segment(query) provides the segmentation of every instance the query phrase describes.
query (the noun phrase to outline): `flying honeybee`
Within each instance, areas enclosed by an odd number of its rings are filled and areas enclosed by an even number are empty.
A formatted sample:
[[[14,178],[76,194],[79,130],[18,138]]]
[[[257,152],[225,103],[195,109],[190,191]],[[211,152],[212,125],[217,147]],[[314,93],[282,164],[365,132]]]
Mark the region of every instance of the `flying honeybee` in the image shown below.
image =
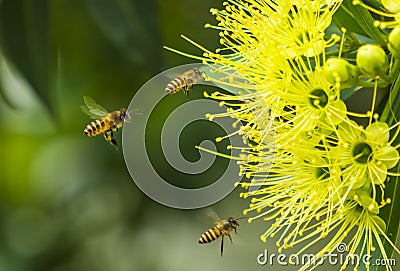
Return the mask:
[[[183,90],[187,97],[190,90],[194,84],[203,82],[206,76],[204,72],[201,72],[198,68],[194,68],[190,70],[177,77],[173,80],[168,83],[165,89],[166,93],[172,94],[177,92],[182,89],[184,89]]]
[[[241,218],[236,219],[232,217],[229,217],[229,218],[219,221],[216,226],[213,227],[209,229],[200,236],[199,241],[200,244],[209,243],[215,240],[220,237],[221,237],[221,242],[220,249],[221,257],[223,254],[224,235],[227,235],[232,243],[232,239],[230,233],[233,229],[237,235],[237,231],[236,229],[239,225],[240,224],[236,221]]]
[[[130,121],[131,117],[129,112],[125,109],[121,109],[110,113],[105,109],[101,106],[97,104],[94,100],[89,97],[84,96],[84,100],[85,104],[81,106],[82,111],[91,117],[95,120],[90,123],[86,126],[84,130],[83,135],[91,137],[103,133],[105,139],[112,145],[117,148],[118,146],[117,142],[113,136],[113,132],[116,131],[123,126],[124,123]]]

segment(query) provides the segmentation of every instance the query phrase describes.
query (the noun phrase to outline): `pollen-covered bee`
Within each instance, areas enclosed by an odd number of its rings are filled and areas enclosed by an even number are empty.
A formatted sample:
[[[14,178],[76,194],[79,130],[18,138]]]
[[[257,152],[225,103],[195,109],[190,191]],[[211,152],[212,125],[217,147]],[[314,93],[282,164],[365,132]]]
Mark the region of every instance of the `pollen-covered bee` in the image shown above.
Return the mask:
[[[124,123],[130,121],[131,117],[129,112],[125,109],[121,109],[110,113],[105,109],[101,106],[97,104],[94,100],[89,97],[84,96],[84,100],[85,104],[81,106],[82,111],[95,120],[90,123],[86,126],[84,130],[83,135],[91,137],[103,133],[105,139],[116,148],[118,147],[117,142],[113,136],[113,132],[116,131],[123,126]]]
[[[165,89],[166,93],[172,94],[177,92],[182,89],[183,89],[184,93],[188,96],[189,91],[192,87],[194,83],[195,84],[203,82],[206,76],[204,72],[201,72],[198,68],[194,68],[184,73],[168,83]]]
[[[232,217],[229,217],[229,218],[219,221],[216,226],[213,227],[209,229],[200,236],[199,241],[200,244],[209,243],[215,240],[220,237],[221,237],[221,242],[220,249],[221,257],[223,254],[224,235],[227,235],[232,243],[232,239],[230,233],[233,229],[237,235],[237,231],[236,229],[239,225],[240,224],[236,221],[239,220]]]

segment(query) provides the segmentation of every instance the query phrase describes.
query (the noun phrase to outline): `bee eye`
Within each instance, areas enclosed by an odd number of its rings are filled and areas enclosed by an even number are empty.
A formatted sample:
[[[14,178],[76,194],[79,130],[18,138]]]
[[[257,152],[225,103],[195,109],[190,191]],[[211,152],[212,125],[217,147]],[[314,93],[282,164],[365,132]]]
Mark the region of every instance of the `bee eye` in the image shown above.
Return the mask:
[[[122,112],[120,116],[121,120],[127,119],[126,118],[126,112]]]

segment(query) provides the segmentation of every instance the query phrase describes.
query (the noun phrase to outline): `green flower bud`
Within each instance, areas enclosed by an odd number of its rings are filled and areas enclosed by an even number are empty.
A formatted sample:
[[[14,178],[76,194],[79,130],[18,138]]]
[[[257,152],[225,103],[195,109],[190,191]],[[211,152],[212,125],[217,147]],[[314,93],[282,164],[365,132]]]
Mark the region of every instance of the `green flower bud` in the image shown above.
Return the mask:
[[[360,73],[358,67],[350,64],[346,60],[337,58],[332,58],[327,60],[325,64],[323,69],[323,73],[327,81],[334,85],[339,82],[341,89],[345,89],[353,86],[357,84]]]
[[[390,51],[395,58],[400,58],[400,27],[395,27],[391,32],[389,36],[389,42],[388,47]]]
[[[395,14],[400,12],[400,1],[398,0],[382,0],[382,5],[390,12]]]
[[[376,45],[368,44],[360,47],[358,50],[356,58],[357,65],[364,74],[371,77],[375,77],[379,75],[385,75],[389,67],[388,59],[383,49]]]

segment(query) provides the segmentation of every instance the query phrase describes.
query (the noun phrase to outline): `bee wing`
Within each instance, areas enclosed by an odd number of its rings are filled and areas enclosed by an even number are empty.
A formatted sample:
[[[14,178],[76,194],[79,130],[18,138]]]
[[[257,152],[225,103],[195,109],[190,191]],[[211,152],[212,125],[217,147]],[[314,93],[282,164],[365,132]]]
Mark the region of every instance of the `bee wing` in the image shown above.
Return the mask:
[[[209,208],[207,211],[207,216],[216,224],[218,224],[221,220],[221,219],[213,209]]]
[[[87,96],[82,97],[84,98],[85,105],[82,105],[81,108],[82,111],[89,116],[94,119],[96,119],[109,113],[108,111],[98,104],[91,98]]]
[[[214,210],[214,209],[210,207],[206,207],[208,208],[205,208],[196,212],[196,218],[199,222],[200,223],[206,225],[218,224],[221,220],[221,219]]]
[[[95,119],[99,118],[99,115],[94,114],[90,112],[90,110],[86,107],[88,106],[82,105],[81,104],[81,109],[83,113],[84,113],[93,119]]]

